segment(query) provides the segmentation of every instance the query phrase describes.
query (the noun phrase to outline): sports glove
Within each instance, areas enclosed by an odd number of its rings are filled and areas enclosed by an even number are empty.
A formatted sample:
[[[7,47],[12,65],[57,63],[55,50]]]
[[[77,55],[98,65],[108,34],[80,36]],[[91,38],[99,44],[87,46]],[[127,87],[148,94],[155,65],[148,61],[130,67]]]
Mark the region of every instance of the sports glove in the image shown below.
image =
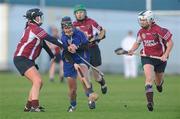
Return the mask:
[[[90,38],[89,42],[92,43],[98,43],[105,38],[105,34],[106,32],[103,28],[98,35],[96,32],[96,35],[94,37]]]

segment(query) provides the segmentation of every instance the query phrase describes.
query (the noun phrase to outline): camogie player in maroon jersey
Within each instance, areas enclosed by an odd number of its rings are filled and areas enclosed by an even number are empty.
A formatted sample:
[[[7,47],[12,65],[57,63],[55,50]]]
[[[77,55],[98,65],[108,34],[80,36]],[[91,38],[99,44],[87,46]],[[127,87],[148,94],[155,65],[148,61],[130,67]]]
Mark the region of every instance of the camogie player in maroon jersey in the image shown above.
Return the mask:
[[[41,53],[41,49],[44,48],[48,53],[52,59],[54,59],[54,55],[53,54],[46,44],[44,40],[45,40],[54,44],[55,44],[60,47],[61,46],[62,46],[61,42],[57,39],[47,34],[40,26],[42,23],[42,17],[43,13],[37,8],[32,9],[28,10],[24,16],[27,20],[26,26],[22,37],[16,49],[13,60],[15,65],[17,69],[20,73],[21,75],[26,77],[32,84],[32,86],[29,92],[29,95],[27,103],[25,107],[24,111],[29,112],[41,112],[45,110],[43,108],[39,106],[39,94],[40,90],[42,87],[42,78],[39,72],[38,73],[38,68],[36,64],[35,65],[35,60],[39,55]]]
[[[168,57],[169,57],[171,50],[173,46],[172,35],[168,29],[161,27],[155,23],[154,18],[152,11],[142,11],[144,12],[140,12],[138,17],[139,23],[142,28],[139,31],[137,35],[137,39],[135,43],[133,45],[131,49],[130,51],[129,49],[129,55],[132,55],[142,42],[143,46],[143,48],[141,51],[142,56],[141,57],[141,62],[144,70],[145,78],[145,89],[147,101],[147,107],[149,111],[153,111],[154,102],[153,99],[153,90],[152,85],[153,87],[153,82],[155,82],[156,87],[159,93],[163,91],[163,87],[162,87],[164,80],[163,81],[164,76],[164,72],[166,67]],[[158,59],[156,59],[148,57],[149,56],[156,56],[160,58]]]
[[[90,64],[91,64],[95,67],[97,67],[101,65],[102,64],[101,57],[101,53],[98,44],[101,40],[105,38],[105,31],[96,21],[92,19],[87,16],[86,8],[82,5],[76,5],[74,9],[74,16],[75,14],[76,21],[73,22],[73,25],[78,29],[85,33],[89,41],[90,60]],[[104,78],[99,75],[96,71],[93,71],[93,74],[95,79],[101,86],[101,90],[103,94],[106,94],[107,92],[107,87]]]

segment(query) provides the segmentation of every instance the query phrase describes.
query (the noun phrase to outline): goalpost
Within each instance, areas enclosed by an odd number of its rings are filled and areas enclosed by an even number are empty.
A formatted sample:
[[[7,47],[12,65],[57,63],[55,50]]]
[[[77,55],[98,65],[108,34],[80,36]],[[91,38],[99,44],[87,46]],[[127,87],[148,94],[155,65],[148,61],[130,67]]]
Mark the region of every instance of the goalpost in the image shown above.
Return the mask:
[[[180,10],[153,10],[154,14],[158,16],[180,16]],[[152,10],[152,0],[146,0],[146,10]]]
[[[5,70],[8,70],[8,5],[6,4],[0,4],[0,27],[1,25],[0,30],[0,71],[3,70],[1,71]]]

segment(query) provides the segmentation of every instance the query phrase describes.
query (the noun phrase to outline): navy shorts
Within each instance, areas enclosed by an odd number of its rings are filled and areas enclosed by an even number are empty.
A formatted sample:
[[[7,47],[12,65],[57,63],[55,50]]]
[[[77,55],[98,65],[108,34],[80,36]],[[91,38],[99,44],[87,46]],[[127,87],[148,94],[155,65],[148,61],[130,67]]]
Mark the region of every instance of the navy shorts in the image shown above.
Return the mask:
[[[95,46],[91,46],[89,49],[90,55],[90,64],[91,64],[95,67],[100,66],[102,63],[101,57],[101,53],[98,45],[93,45]]]
[[[64,77],[70,77],[74,79],[78,78],[77,77],[77,72],[74,67],[74,65],[68,62],[64,61],[63,64]]]
[[[74,79],[78,78],[77,77],[77,72],[75,68],[74,69],[74,64],[72,64],[64,59],[63,61],[63,65],[64,77],[70,77]],[[79,64],[83,64],[87,66],[88,68],[88,65],[79,58],[77,60],[76,58],[76,63]],[[88,59],[90,58],[87,58],[83,57],[85,60],[90,61]]]
[[[35,63],[35,62],[31,60],[26,58],[26,57],[21,56],[18,56],[14,57],[13,61],[17,69],[22,76],[24,76],[24,74],[27,70],[33,66],[35,66],[38,70],[38,67]]]
[[[55,57],[55,62],[58,63],[62,60],[61,54],[57,54],[55,55],[56,59]]]
[[[160,73],[164,72],[167,64],[167,60],[166,62],[161,61],[161,60],[148,57],[141,57],[141,62],[143,67],[145,64],[150,64],[154,66],[154,71],[158,73]]]

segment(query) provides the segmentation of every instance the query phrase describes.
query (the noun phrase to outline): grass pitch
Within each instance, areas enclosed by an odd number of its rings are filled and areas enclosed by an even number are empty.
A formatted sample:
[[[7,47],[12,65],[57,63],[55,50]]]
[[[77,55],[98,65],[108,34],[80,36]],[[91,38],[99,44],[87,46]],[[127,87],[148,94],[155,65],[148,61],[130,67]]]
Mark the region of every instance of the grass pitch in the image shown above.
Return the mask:
[[[155,86],[153,87],[155,93],[154,98],[155,106],[153,112],[148,112],[146,105],[146,99],[144,93],[144,77],[140,76],[133,80],[126,80],[120,75],[107,75],[105,76],[108,87],[108,95],[102,95],[100,91],[99,86],[96,82],[93,81],[95,92],[96,90],[100,97],[97,103],[95,110],[89,110],[87,103],[87,99],[83,91],[80,83],[78,83],[78,95],[77,100],[78,106],[76,111],[72,113],[65,112],[69,105],[68,95],[67,93],[68,89],[66,83],[59,83],[58,78],[54,83],[48,82],[48,75],[45,74],[43,75],[44,85],[41,91],[40,100],[40,104],[46,108],[46,112],[38,113],[33,113],[23,112],[25,102],[26,102],[28,92],[31,86],[29,81],[22,77],[18,74],[4,73],[0,73],[0,119],[180,119],[180,76],[166,76],[165,80],[163,93],[158,93],[155,88]]]

